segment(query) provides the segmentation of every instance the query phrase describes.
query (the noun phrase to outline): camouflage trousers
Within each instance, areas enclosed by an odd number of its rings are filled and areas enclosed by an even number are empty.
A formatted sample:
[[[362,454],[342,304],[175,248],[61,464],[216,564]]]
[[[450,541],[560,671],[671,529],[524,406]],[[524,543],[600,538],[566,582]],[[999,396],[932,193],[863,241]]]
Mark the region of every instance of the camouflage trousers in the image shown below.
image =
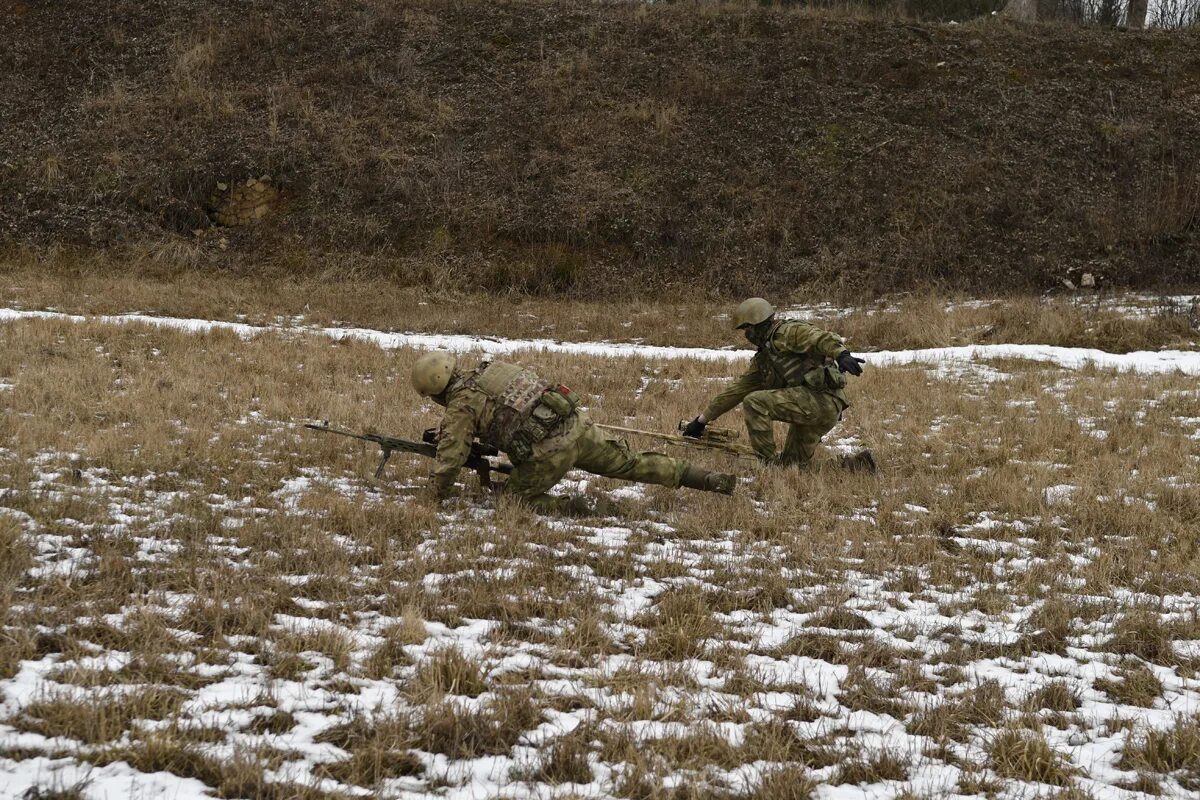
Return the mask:
[[[545,494],[571,469],[578,468],[597,475],[642,483],[679,487],[688,464],[683,460],[652,452],[634,452],[624,441],[608,438],[589,422],[584,422],[585,428],[579,437],[561,449],[523,462],[516,466],[505,486],[504,492],[522,499],[539,511],[553,513],[563,512],[570,501]]]
[[[746,396],[741,404],[751,446],[762,459],[775,458],[778,463],[803,467],[811,461],[821,438],[835,426],[844,407],[834,396],[802,386],[784,389],[755,391]],[[789,422],[789,428],[782,452],[776,457],[773,422]]]

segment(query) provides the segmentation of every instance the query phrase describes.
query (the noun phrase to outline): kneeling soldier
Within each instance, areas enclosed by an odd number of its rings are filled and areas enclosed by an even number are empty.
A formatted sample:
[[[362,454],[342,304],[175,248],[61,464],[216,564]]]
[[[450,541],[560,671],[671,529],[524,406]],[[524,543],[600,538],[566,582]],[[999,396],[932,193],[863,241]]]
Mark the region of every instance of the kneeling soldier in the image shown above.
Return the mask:
[[[438,351],[419,357],[411,373],[414,390],[446,408],[438,442],[436,464],[431,476],[432,489],[439,499],[448,496],[476,438],[505,452],[515,467],[502,491],[522,499],[539,511],[553,513],[590,513],[584,498],[552,497],[546,493],[574,467],[594,474],[631,481],[732,494],[736,482],[732,475],[708,472],[685,461],[652,452],[633,453],[625,442],[608,438],[595,428],[579,405],[578,396],[568,388],[547,383],[530,370],[519,365],[489,360],[474,369],[460,369],[456,355]]]
[[[844,373],[861,376],[863,360],[852,355],[838,336],[801,321],[777,320],[772,306],[763,298],[751,298],[740,304],[735,311],[734,324],[757,349],[748,370],[708,405],[684,430],[684,436],[700,437],[706,425],[741,403],[751,445],[763,463],[803,466],[810,462],[822,437],[837,424],[848,404],[843,390],[846,384]],[[865,450],[842,459],[846,468],[874,470],[876,466],[870,450]],[[782,452],[775,454],[774,421],[789,422],[789,431]]]

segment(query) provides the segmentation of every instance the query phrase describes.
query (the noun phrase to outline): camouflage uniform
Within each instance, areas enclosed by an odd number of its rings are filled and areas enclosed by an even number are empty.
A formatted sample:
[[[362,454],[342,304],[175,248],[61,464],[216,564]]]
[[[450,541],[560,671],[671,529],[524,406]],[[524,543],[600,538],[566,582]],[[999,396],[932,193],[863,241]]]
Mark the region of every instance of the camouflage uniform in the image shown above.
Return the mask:
[[[474,437],[507,453],[515,468],[505,486],[505,493],[520,497],[542,512],[559,513],[578,509],[573,499],[552,497],[546,493],[570,470],[576,467],[601,476],[679,488],[688,469],[688,462],[652,452],[633,453],[625,442],[606,438],[589,420],[570,390],[545,383],[532,371],[505,362],[484,362],[479,368],[465,372],[455,372],[444,394],[434,399],[446,406],[431,483],[438,497],[447,496],[469,454]]]
[[[774,321],[765,328],[761,341],[752,341],[758,349],[748,370],[713,400],[703,412],[706,422],[711,422],[741,403],[751,445],[760,458],[774,460],[779,463],[803,466],[810,462],[822,437],[835,426],[848,403],[844,394],[845,378],[832,360],[847,348],[839,337],[804,321]],[[776,421],[789,423],[790,427],[782,452],[776,457],[772,424]]]

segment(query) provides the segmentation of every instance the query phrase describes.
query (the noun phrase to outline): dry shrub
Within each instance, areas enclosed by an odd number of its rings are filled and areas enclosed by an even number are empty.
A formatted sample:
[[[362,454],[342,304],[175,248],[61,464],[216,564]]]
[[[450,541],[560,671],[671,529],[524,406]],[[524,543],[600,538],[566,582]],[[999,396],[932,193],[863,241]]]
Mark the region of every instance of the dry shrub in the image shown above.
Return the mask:
[[[592,782],[593,775],[589,760],[592,736],[588,726],[582,724],[570,732],[556,739],[528,779],[553,785],[567,783],[587,784]]]
[[[962,771],[958,780],[957,789],[958,793],[965,795],[976,795],[991,796],[1000,792],[1003,788],[1003,784],[991,777],[985,770],[967,767]]]
[[[767,615],[778,608],[791,608],[794,601],[793,594],[794,588],[785,577],[776,570],[769,570],[748,574],[713,591],[708,592],[709,603],[714,612],[729,614],[743,609]]]
[[[5,514],[0,516],[0,601],[7,605],[7,600],[33,562],[30,544],[25,537],[22,525],[15,519]]]
[[[1155,664],[1172,665],[1178,663],[1179,659],[1174,647],[1170,631],[1156,612],[1146,609],[1135,609],[1122,615],[1113,628],[1112,635],[1106,644],[1109,651],[1119,655],[1133,655]]]
[[[29,630],[0,628],[0,679],[8,679],[15,676],[20,666],[21,661],[28,659],[34,656],[36,652],[36,637]]]
[[[844,662],[853,668],[894,669],[902,662],[911,663],[910,659],[919,658],[917,652],[909,650],[902,650],[879,638],[873,638],[865,641],[851,652]]]
[[[741,750],[743,762],[765,761],[770,762],[795,762],[811,769],[821,769],[839,763],[844,755],[833,743],[830,737],[820,737],[806,740],[798,734],[795,726],[784,719],[774,718],[768,721],[751,724],[746,730]]]
[[[48,785],[33,785],[19,796],[24,800],[85,800],[88,795],[86,790],[92,781],[85,779],[68,786],[55,783]]]
[[[605,626],[604,612],[595,606],[587,606],[580,608],[569,625],[562,632],[555,643],[559,650],[571,657],[587,660],[614,653],[617,649]]]
[[[665,591],[657,600],[652,610],[644,614],[635,621],[647,629],[646,641],[637,649],[640,656],[657,660],[679,660],[701,656],[705,651],[709,639],[718,638],[723,628],[715,619],[704,592],[693,586]]]
[[[202,753],[194,733],[173,727],[166,730],[141,732],[129,745],[109,748],[103,751],[97,759],[98,763],[123,761],[143,773],[168,772],[181,777],[193,778],[211,786],[220,786],[222,782],[222,762]]]
[[[217,787],[218,795],[226,797],[252,797],[258,800],[349,800],[349,796],[341,793],[326,791],[318,787],[319,780],[314,778],[312,783],[302,784],[270,780],[271,771],[278,767],[277,758],[274,753],[239,752],[231,759],[224,759],[219,763],[220,781]]]
[[[400,623],[390,626],[382,632],[383,641],[370,654],[363,667],[367,677],[378,680],[391,676],[397,666],[407,665],[412,661],[403,648],[424,642],[428,634],[424,624],[410,606]]]
[[[1118,765],[1121,769],[1174,775],[1187,788],[1200,791],[1200,718],[1177,718],[1173,727],[1167,730],[1146,730],[1138,739],[1127,744]]]
[[[360,717],[324,731],[316,737],[316,741],[332,744],[351,753],[351,759],[321,765],[320,772],[338,781],[364,786],[375,786],[388,779],[423,774],[422,762],[410,751],[416,740],[407,717],[391,715],[375,717]]]
[[[1094,681],[1095,688],[1102,691],[1116,703],[1148,708],[1153,706],[1156,700],[1162,697],[1163,687],[1161,680],[1144,664],[1136,663],[1121,668],[1116,672],[1120,680],[1098,679]]]
[[[635,745],[650,755],[662,761],[668,770],[702,770],[710,765],[725,769],[732,769],[744,763],[745,757],[743,749],[733,746],[723,733],[705,727],[688,734],[676,734],[646,739]]]
[[[176,713],[185,698],[181,693],[173,689],[147,688],[129,692],[106,691],[83,694],[62,691],[53,692],[24,706],[22,717],[17,721],[21,728],[50,737],[58,736],[76,739],[88,744],[101,744],[119,738],[137,720],[162,720]]]
[[[1069,684],[1063,681],[1054,681],[1029,694],[1024,704],[1027,711],[1038,711],[1044,709],[1059,712],[1069,712],[1077,710],[1082,704],[1080,697],[1074,688]]]
[[[827,628],[845,631],[865,631],[874,629],[874,625],[862,615],[845,608],[838,607],[817,615],[805,623],[806,628]]]
[[[1022,636],[1017,645],[1018,650],[1030,653],[1043,652],[1061,655],[1065,654],[1073,622],[1077,614],[1068,601],[1061,598],[1048,598],[1041,603],[1021,626]]]
[[[878,680],[869,676],[863,667],[852,667],[842,683],[839,698],[844,705],[852,710],[859,710],[893,717],[899,719],[905,718],[912,708],[898,696],[893,688],[882,685]]]
[[[452,700],[447,700],[420,708],[412,725],[416,746],[420,749],[443,754],[450,758],[476,758],[487,755],[500,755],[508,753],[524,733],[536,726],[543,715],[537,697],[527,690],[506,689],[489,698],[477,708],[468,708]]]
[[[998,682],[989,679],[970,690],[945,700],[938,705],[917,714],[906,726],[909,733],[939,740],[967,741],[973,727],[995,727],[1004,719],[1007,707],[1004,691]]]
[[[1139,774],[1134,779],[1116,784],[1116,787],[1153,796],[1158,796],[1162,794],[1162,783],[1149,775],[1143,774]]]
[[[200,634],[209,640],[215,642],[228,635],[244,635],[265,636],[274,617],[274,605],[251,596],[222,597],[218,595],[198,596],[189,606],[180,624],[184,628]]]
[[[468,657],[455,647],[443,647],[418,664],[412,677],[405,686],[404,691],[413,702],[422,703],[436,702],[446,695],[457,695],[476,697],[488,689],[482,663]]]
[[[294,631],[274,637],[276,645],[300,652],[315,652],[327,657],[333,662],[335,671],[345,671],[355,650],[355,642],[351,632],[334,624],[307,627],[301,631]]]
[[[392,779],[419,776],[424,773],[424,767],[420,759],[409,751],[397,751],[386,745],[367,745],[355,750],[350,759],[323,764],[315,770],[320,775],[334,779],[342,783],[371,787]]]
[[[802,769],[785,766],[768,770],[763,777],[759,785],[746,794],[761,800],[811,800],[819,784]]]
[[[1039,732],[1016,729],[1006,729],[993,738],[988,747],[988,766],[1002,777],[1066,787],[1076,771],[1057,754]]]
[[[247,728],[249,732],[260,735],[270,734],[275,735],[281,735],[287,733],[295,728],[297,721],[292,713],[277,709],[267,714],[256,716]]]
[[[909,761],[898,754],[885,751],[868,756],[860,755],[843,761],[831,780],[834,785],[852,784],[857,785],[878,783],[884,781],[903,781],[909,778]]]
[[[793,637],[769,653],[771,657],[781,659],[793,656],[797,656],[835,663],[844,663],[848,657],[846,651],[842,646],[841,640],[828,634],[812,633],[802,633]]]

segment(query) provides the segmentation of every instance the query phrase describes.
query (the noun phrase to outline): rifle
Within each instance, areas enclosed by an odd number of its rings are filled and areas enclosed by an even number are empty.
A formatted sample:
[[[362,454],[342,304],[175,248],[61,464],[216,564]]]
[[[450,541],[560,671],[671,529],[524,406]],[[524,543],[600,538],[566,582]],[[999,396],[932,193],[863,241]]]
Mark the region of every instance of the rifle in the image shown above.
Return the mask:
[[[376,479],[380,478],[393,452],[402,452],[415,454],[430,458],[436,457],[437,449],[436,430],[428,429],[424,431],[420,442],[370,433],[359,434],[331,427],[326,423],[319,425],[306,423],[303,427],[325,433],[331,433],[374,443],[382,448],[382,457],[374,473]],[[494,463],[489,458],[498,456],[499,452],[496,448],[473,441],[465,466],[473,470],[477,473],[484,488],[491,488],[491,471],[509,474],[514,470],[512,465],[504,462]]]
[[[597,428],[619,433],[639,435],[657,439],[673,445],[704,450],[725,452],[736,456],[758,458],[752,448],[734,442],[738,435],[736,431],[726,428],[708,427],[700,438],[685,437],[679,434],[643,430],[612,425],[596,424]],[[687,421],[679,422],[680,431],[686,426]]]

